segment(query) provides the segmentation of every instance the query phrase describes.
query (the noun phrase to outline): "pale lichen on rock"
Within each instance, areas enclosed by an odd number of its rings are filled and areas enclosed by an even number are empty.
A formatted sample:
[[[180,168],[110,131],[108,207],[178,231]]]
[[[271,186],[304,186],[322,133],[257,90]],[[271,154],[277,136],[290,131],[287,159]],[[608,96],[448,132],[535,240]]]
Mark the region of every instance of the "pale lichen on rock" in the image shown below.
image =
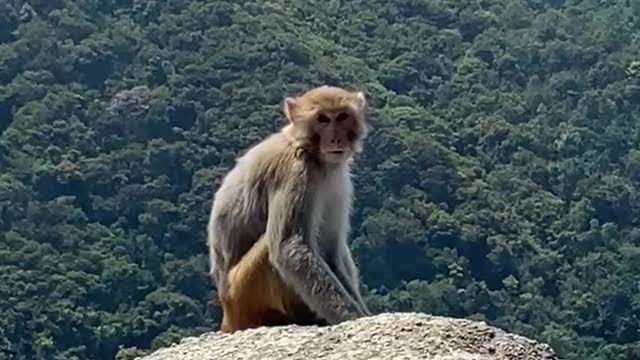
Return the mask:
[[[139,360],[278,360],[282,359],[367,360],[413,359],[440,360],[555,360],[559,359],[548,345],[492,327],[482,322],[427,315],[418,313],[385,313],[326,327],[300,326],[266,327],[229,334],[214,332],[184,339],[180,343],[157,351]]]

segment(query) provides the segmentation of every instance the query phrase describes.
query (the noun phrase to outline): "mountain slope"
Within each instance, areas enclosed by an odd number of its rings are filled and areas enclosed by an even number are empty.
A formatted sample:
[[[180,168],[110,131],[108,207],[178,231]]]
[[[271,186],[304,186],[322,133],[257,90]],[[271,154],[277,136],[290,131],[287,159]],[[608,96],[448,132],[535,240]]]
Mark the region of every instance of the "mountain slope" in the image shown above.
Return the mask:
[[[204,229],[213,192],[238,153],[281,125],[279,109],[283,97],[322,83],[363,88],[371,99],[371,135],[356,170],[357,199],[353,220],[353,248],[368,288],[368,300],[376,311],[406,310],[477,319],[549,343],[563,359],[625,359],[639,344],[638,296],[640,243],[638,193],[640,177],[639,127],[640,101],[639,41],[640,7],[637,1],[407,0],[379,1],[97,1],[79,0],[0,1],[0,314],[0,347],[18,359],[113,359],[121,347],[156,348],[184,336],[216,328],[220,309],[208,303],[212,295],[207,270]]]

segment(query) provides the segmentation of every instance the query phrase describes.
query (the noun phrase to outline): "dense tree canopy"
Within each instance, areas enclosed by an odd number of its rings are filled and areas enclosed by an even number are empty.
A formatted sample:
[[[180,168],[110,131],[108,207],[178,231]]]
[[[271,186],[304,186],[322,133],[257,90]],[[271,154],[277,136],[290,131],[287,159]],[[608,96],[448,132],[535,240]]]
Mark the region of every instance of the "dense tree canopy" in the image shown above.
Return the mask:
[[[367,299],[375,311],[407,310],[478,319],[550,343],[563,358],[597,360],[640,359],[640,301],[640,0],[355,0],[351,1],[57,0],[0,0],[0,359],[127,359],[185,336],[217,328],[221,313],[212,300],[204,232],[212,194],[240,151],[282,125],[279,107],[283,97],[322,83],[361,88],[370,98],[371,133],[356,169],[357,196],[353,219],[353,246],[367,289]]]

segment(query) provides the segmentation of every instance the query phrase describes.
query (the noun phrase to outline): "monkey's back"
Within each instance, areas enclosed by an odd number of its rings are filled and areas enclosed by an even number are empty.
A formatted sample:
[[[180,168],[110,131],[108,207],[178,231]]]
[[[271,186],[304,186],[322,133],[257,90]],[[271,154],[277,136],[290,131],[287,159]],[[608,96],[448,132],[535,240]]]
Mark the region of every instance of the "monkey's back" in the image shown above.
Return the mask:
[[[297,150],[283,134],[277,133],[268,137],[238,158],[235,165],[227,174],[215,194],[208,227],[208,241],[210,249],[210,266],[216,282],[215,272],[226,273],[244,255],[265,231],[268,215],[269,195],[283,185],[292,174],[304,172],[305,163],[297,157]]]

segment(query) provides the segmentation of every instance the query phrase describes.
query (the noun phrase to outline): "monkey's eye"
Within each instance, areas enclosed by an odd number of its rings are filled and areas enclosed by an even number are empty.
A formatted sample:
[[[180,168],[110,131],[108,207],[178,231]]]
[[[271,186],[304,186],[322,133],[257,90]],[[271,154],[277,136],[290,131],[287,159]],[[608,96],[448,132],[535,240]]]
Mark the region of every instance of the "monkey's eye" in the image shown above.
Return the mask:
[[[336,120],[339,122],[344,120],[347,119],[348,115],[345,113],[341,113],[337,115]]]
[[[318,122],[322,123],[326,123],[330,122],[330,120],[326,115],[322,114],[318,116]]]

